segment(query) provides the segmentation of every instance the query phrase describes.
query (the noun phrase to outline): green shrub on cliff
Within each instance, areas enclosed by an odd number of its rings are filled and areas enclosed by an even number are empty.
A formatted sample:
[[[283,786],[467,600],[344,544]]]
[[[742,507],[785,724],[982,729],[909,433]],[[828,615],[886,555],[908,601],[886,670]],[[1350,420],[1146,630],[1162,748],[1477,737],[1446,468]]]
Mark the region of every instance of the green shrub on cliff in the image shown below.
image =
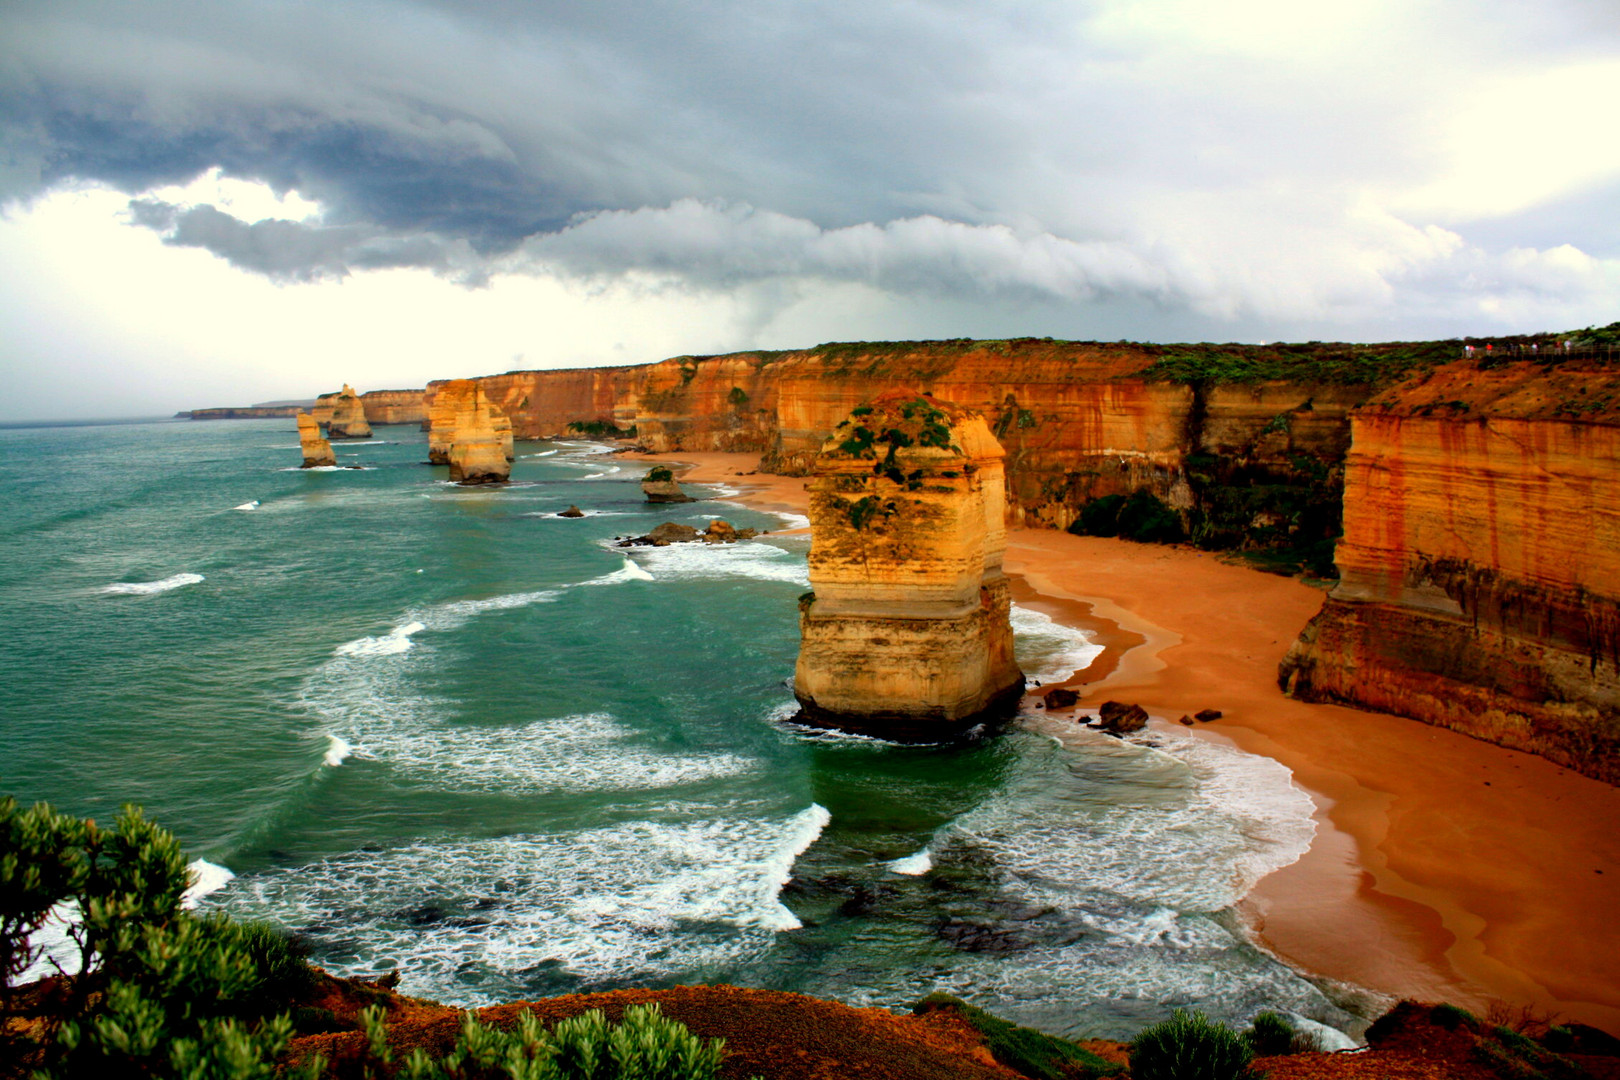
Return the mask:
[[[921,1000],[912,1008],[917,1014],[938,1010],[950,1010],[961,1016],[984,1036],[987,1047],[997,1062],[1036,1080],[1062,1080],[1066,1078],[1114,1076],[1121,1072],[1120,1067],[1067,1040],[1013,1024],[950,995],[936,992]]]
[[[38,1078],[174,1076],[197,1080],[272,1076],[272,1059],[284,1050],[293,1033],[290,1019],[276,1013],[309,975],[297,950],[282,934],[267,926],[234,924],[221,917],[197,917],[182,909],[182,896],[190,881],[186,861],[173,835],[143,818],[137,807],[125,806],[111,830],[56,812],[44,803],[23,811],[7,797],[0,804],[0,951],[5,964],[7,1014],[24,1007],[10,988],[39,953],[29,940],[54,910],[74,919],[70,935],[79,952],[77,970],[28,1007],[30,1015],[44,1022],[45,1042],[6,1047],[13,1060],[29,1062]]]
[[[1152,1026],[1141,1032],[1133,1043],[1130,1054],[1130,1073],[1133,1080],[1241,1080],[1252,1076],[1250,1066],[1255,1054],[1243,1036],[1221,1024],[1211,1021],[1201,1013],[1176,1010],[1171,1019]]]
[[[1102,496],[1087,503],[1068,531],[1076,534],[1109,537],[1116,536],[1142,543],[1175,543],[1186,539],[1179,514],[1150,492],[1142,488],[1128,496],[1114,495]]]

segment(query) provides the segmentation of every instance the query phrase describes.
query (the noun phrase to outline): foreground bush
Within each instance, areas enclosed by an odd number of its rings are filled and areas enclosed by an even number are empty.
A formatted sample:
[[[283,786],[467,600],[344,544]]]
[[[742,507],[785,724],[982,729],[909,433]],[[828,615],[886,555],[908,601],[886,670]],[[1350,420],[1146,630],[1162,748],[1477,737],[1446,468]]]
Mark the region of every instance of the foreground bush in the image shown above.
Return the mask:
[[[1143,1030],[1133,1042],[1130,1055],[1131,1080],[1240,1080],[1249,1076],[1254,1053],[1244,1037],[1221,1024],[1210,1021],[1202,1013],[1177,1010],[1170,1019]]]
[[[712,1080],[719,1075],[724,1040],[703,1040],[693,1036],[683,1023],[664,1017],[657,1003],[627,1007],[621,1024],[610,1024],[600,1009],[561,1021],[548,1031],[530,1010],[521,1014],[516,1028],[509,1032],[482,1024],[470,1013],[465,1015],[456,1045],[448,1055],[436,1061],[418,1046],[395,1070],[381,1007],[364,1009],[361,1017],[367,1042],[365,1071],[368,1076],[396,1076],[414,1080]]]
[[[913,1011],[920,1014],[942,1009],[956,1012],[984,1036],[987,1047],[997,1062],[1036,1080],[1059,1080],[1079,1076],[1099,1077],[1114,1075],[1121,1071],[1118,1066],[1067,1040],[1009,1022],[950,995],[935,992],[913,1006]]]

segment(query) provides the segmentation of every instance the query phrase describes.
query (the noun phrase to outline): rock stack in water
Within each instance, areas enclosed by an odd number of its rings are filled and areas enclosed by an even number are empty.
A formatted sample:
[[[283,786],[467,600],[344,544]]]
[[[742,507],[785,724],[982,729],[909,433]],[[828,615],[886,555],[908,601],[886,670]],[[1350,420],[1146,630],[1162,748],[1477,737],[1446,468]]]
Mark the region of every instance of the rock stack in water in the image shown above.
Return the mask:
[[[654,466],[641,481],[641,486],[646,502],[656,504],[683,503],[695,501],[692,497],[685,494],[669,468],[662,466]]]
[[[351,386],[345,383],[340,391],[333,395],[323,395],[317,402],[315,419],[324,423],[327,430],[327,438],[338,440],[371,438],[373,433],[365,414],[364,404]]]
[[[803,722],[899,740],[936,742],[1013,711],[1025,681],[1014,660],[1008,588],[1001,566],[1005,546],[1003,450],[978,414],[914,393],[892,392],[854,410],[822,448],[809,484],[812,544],[808,567],[814,592],[800,600],[802,642],[794,680]]]
[[[475,380],[452,380],[440,387],[434,398],[429,415],[429,458],[431,462],[449,465],[451,480],[467,485],[504,482],[508,480],[514,455],[511,425],[503,411],[491,401]]]
[[[328,440],[322,436],[319,425],[314,416],[308,413],[298,413],[297,424],[303,460],[301,468],[336,465],[335,455]]]

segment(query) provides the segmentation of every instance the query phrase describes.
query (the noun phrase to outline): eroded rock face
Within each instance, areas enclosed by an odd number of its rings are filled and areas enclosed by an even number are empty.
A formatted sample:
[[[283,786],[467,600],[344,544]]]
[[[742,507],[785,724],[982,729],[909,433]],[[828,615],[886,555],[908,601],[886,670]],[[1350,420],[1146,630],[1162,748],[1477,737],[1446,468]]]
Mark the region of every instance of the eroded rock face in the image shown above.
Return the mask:
[[[502,411],[489,400],[475,380],[453,380],[438,386],[429,415],[429,460],[450,466],[450,479],[465,485],[506,482],[514,458],[511,424]]]
[[[1472,363],[1455,365],[1386,392],[1355,414],[1346,474],[1345,535],[1335,554],[1342,580],[1280,664],[1279,683],[1303,700],[1338,701],[1419,719],[1543,756],[1592,776],[1620,784],[1620,418],[1598,406],[1620,396],[1620,372],[1514,363],[1487,372]]]
[[[803,722],[905,740],[939,741],[1012,710],[1025,684],[1014,660],[1008,589],[1001,565],[1005,546],[1003,452],[981,416],[922,395],[892,392],[856,408],[823,447],[809,489],[813,544],[808,563],[813,592],[801,600],[801,647],[794,680]]]
[[[369,391],[360,396],[366,419],[373,424],[420,424],[426,420],[426,410],[424,402],[425,390],[383,390]]]
[[[373,433],[367,420],[364,404],[351,386],[345,384],[337,394],[323,396],[317,401],[315,418],[325,425],[328,439],[342,440],[371,438]]]
[[[647,502],[657,504],[682,503],[696,501],[691,497],[685,494],[669,468],[662,466],[654,466],[641,481],[641,487]]]
[[[301,412],[297,417],[297,423],[303,460],[301,468],[336,465],[335,455],[329,441],[323,437],[318,423],[313,415]]]

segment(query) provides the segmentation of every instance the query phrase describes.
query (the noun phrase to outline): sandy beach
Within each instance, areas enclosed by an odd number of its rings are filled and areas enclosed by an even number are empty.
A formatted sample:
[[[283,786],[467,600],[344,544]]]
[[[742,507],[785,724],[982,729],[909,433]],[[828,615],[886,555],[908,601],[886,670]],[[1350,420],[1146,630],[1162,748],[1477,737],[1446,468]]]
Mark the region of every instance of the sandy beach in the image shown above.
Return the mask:
[[[1545,761],[1410,720],[1287,699],[1275,686],[1276,665],[1299,630],[1320,606],[1323,593],[1298,581],[1264,573],[1194,550],[1030,530],[1011,532],[1006,563],[1019,602],[1094,633],[1106,652],[1070,683],[1083,690],[1082,709],[1111,698],[1140,704],[1166,721],[1210,707],[1224,716],[1194,730],[1283,763],[1316,802],[1317,837],[1303,859],[1263,879],[1242,905],[1259,940],[1275,954],[1304,971],[1385,995],[1454,1002],[1482,1012],[1497,1000],[1620,1032],[1620,791]],[[804,479],[757,474],[757,454],[681,453],[661,460],[690,464],[682,480],[731,484],[750,507],[805,513]]]

